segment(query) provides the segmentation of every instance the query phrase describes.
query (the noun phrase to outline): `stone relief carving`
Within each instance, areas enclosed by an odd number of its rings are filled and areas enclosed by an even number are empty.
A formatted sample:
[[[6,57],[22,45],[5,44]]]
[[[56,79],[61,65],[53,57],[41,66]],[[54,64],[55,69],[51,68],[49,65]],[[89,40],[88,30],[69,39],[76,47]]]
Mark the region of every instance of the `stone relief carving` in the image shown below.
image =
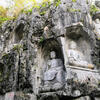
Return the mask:
[[[44,39],[45,39],[49,38],[50,32],[49,28],[47,26],[44,28],[44,32],[43,35]]]
[[[88,68],[93,69],[94,67],[94,65],[87,62],[83,54],[78,50],[77,49],[77,44],[73,41],[71,41],[69,45],[68,56],[68,61],[70,66],[80,67],[84,68]]]
[[[48,60],[47,69],[45,73],[44,71],[44,80],[43,78],[44,84],[44,89],[41,90],[43,91],[50,91],[52,89],[53,90],[57,90],[62,88],[64,83],[64,74],[63,67],[63,63],[61,59],[56,58],[56,54],[55,51],[51,51],[53,52],[50,52],[50,60]]]
[[[94,22],[96,34],[99,39],[100,39],[100,19],[97,18]]]

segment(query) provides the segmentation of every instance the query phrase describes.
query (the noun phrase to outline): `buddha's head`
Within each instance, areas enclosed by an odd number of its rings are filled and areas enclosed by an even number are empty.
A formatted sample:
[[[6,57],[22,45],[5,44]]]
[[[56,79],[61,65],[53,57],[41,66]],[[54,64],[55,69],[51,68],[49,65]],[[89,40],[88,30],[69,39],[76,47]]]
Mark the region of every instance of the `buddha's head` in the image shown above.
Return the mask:
[[[100,20],[98,19],[97,19],[94,21],[98,24],[100,24]]]
[[[55,51],[51,51],[50,54],[50,58],[52,59],[56,58],[56,54]]]
[[[69,45],[69,48],[72,49],[76,49],[77,47],[77,46],[76,42],[72,41],[71,41]]]

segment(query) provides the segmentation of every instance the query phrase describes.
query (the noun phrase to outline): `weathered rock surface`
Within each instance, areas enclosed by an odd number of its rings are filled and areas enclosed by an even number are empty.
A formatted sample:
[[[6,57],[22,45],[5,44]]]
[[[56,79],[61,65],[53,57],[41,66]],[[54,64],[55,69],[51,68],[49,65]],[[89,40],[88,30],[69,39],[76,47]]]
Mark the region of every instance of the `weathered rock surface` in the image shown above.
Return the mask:
[[[32,14],[20,14],[16,20],[9,21],[4,23],[0,29],[0,87],[0,100],[68,100],[100,100],[100,42],[99,37],[100,33],[100,16],[98,15],[90,16],[90,7],[91,3],[86,0],[76,0],[75,2],[71,0],[61,0],[61,4],[57,7],[52,4],[47,10],[46,14],[42,15],[34,8]],[[95,21],[98,20],[98,23]]]

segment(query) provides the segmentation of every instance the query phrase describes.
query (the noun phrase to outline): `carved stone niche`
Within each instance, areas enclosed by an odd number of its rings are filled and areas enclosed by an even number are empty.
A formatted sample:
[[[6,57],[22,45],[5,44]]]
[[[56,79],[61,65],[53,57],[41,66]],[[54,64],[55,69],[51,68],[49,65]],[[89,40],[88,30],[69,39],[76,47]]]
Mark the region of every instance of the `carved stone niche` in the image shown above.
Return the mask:
[[[91,47],[88,33],[84,30],[84,27],[82,23],[80,22],[78,23],[74,23],[73,25],[66,27],[66,38],[65,42],[67,43],[66,46],[66,51],[65,51],[67,54],[68,60],[67,64],[68,62],[69,66],[74,66],[84,68],[88,68],[93,69],[94,67],[93,63],[92,65],[91,54]]]
[[[66,33],[67,37],[71,38],[72,39],[76,39],[81,37],[83,35],[79,33],[83,31],[83,24],[80,22],[77,23],[73,23],[72,25],[66,27]]]
[[[64,85],[64,78],[65,80],[64,76],[65,78],[64,71],[63,56],[61,48],[61,46],[58,41],[54,40],[50,41],[49,40],[49,44],[48,41],[46,42],[45,43],[41,51],[42,51],[41,54],[42,54],[42,58],[39,60],[42,60],[38,62],[42,63],[38,65],[43,67],[40,69],[42,70],[41,85],[40,83],[39,91],[40,93],[53,92],[58,91],[62,89]]]
[[[18,43],[22,40],[23,36],[24,28],[25,25],[24,25],[23,21],[19,21],[21,22],[19,23],[18,24],[15,28],[13,39],[14,43]]]
[[[96,66],[92,63],[91,56],[91,48],[90,41],[88,35],[89,34],[81,30],[76,33],[73,34],[76,35],[78,34],[78,36],[76,36],[74,39],[71,33],[66,33],[66,51],[65,49],[67,60],[65,61],[67,61],[65,65],[67,75],[66,73],[66,87],[65,85],[66,95],[68,95],[74,97],[78,97],[83,95],[87,95],[93,93],[95,96],[95,92],[92,91],[97,91],[99,92],[98,88],[99,80],[100,75],[99,74],[97,70],[96,71]],[[68,27],[67,32],[69,28],[72,31],[74,26],[70,26],[72,27]],[[80,35],[82,36],[78,37]],[[76,27],[78,28],[77,25]],[[78,31],[79,29],[80,29],[79,27]]]

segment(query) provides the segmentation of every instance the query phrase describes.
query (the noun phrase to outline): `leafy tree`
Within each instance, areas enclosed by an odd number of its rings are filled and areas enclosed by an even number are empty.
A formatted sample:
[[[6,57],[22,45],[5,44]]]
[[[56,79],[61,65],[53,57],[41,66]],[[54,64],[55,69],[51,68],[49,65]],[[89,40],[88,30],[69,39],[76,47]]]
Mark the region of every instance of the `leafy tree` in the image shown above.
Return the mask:
[[[21,11],[25,9],[25,10],[28,9],[32,8],[32,6],[37,4],[36,0],[14,0],[14,6],[13,4],[14,8],[13,6],[14,10],[14,15],[17,16]]]

